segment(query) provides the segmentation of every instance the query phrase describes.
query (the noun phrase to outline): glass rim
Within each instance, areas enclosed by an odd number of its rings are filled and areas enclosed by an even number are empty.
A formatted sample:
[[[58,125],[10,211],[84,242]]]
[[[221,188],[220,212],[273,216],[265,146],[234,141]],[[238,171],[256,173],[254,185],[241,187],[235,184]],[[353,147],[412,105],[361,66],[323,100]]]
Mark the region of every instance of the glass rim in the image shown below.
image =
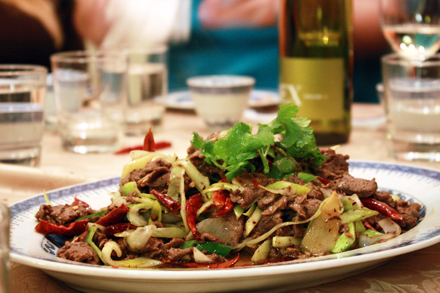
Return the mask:
[[[39,75],[44,74],[45,76],[48,72],[48,69],[44,66],[39,65],[21,64],[3,64],[1,65],[0,66],[0,77],[17,76],[28,76]]]
[[[200,76],[196,76],[190,77],[186,80],[186,84],[190,87],[197,88],[228,88],[245,87],[254,86],[256,81],[254,77],[242,75],[202,75]]]
[[[440,53],[435,54],[433,55],[428,59],[423,61],[419,60],[417,60],[407,59],[403,57],[396,53],[393,53],[382,56],[381,59],[382,64],[386,65],[397,66],[406,66],[410,65],[416,67],[422,67],[439,66],[440,64]]]
[[[88,63],[92,61],[95,62],[97,61],[100,62],[108,60],[120,60],[127,59],[127,54],[121,54],[121,52],[116,50],[98,50],[94,51],[82,50],[76,51],[68,51],[51,54],[50,58],[51,62],[70,63]]]

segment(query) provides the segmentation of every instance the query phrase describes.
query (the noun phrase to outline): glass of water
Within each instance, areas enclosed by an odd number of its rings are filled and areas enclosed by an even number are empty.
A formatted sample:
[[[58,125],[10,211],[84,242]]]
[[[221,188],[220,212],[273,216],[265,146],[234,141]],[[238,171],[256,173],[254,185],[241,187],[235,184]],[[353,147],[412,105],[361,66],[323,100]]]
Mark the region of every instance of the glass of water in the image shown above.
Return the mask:
[[[402,57],[407,59],[423,61],[434,55],[440,48],[440,0],[381,0],[380,3],[381,12],[380,17],[382,29],[385,36],[394,51]]]
[[[392,54],[382,57],[384,93],[383,97],[387,118],[387,136],[392,156],[398,159],[407,160],[413,160],[440,161],[440,53],[423,62],[404,59],[396,54]]]
[[[127,48],[121,51],[128,55],[129,64],[128,67],[128,102],[126,114],[126,135],[140,135],[144,136],[150,128],[157,130],[161,125],[165,109],[164,102],[168,90],[167,79],[168,73],[166,65],[166,58],[167,46],[158,46],[160,47],[142,48]]]
[[[40,161],[41,149],[41,141],[43,133],[44,123],[43,114],[46,91],[46,81],[47,69],[41,66],[25,65],[0,65],[0,163],[6,163],[19,164],[29,166],[38,166]]]
[[[9,292],[9,272],[10,268],[9,255],[9,225],[10,221],[9,216],[9,209],[4,205],[0,202],[0,293],[5,293]]]
[[[125,112],[127,101],[127,70],[128,60],[126,55],[111,51],[77,51],[71,52],[58,53],[51,56],[54,94],[57,116],[58,130],[61,136],[64,149],[77,153],[110,152],[117,150],[120,146],[124,134],[125,124]]]

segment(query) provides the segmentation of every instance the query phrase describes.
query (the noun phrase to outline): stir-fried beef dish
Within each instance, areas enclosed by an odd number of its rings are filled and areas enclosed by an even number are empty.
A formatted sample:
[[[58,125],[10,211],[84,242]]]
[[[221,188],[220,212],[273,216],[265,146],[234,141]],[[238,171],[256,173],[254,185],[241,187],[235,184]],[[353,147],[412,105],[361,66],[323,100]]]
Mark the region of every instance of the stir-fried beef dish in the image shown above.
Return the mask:
[[[229,130],[217,132],[204,139],[195,132],[186,158],[181,159],[151,151],[147,145],[144,151],[131,151],[131,161],[124,166],[119,187],[112,196],[111,204],[96,210],[77,198],[72,204],[53,206],[49,203],[41,206],[36,215],[38,222],[36,229],[39,233],[62,235],[67,239],[57,253],[59,257],[77,262],[123,267],[162,267],[166,266],[224,268],[236,265],[288,261],[339,253],[390,240],[416,226],[421,219],[419,213],[421,206],[380,188],[374,178],[356,178],[350,174],[349,156],[337,153],[337,147],[321,150],[317,147],[307,119],[296,116],[297,108],[291,105],[282,105],[275,121],[258,127],[257,133],[247,124],[239,123]],[[154,140],[150,131],[147,136],[150,145]]]

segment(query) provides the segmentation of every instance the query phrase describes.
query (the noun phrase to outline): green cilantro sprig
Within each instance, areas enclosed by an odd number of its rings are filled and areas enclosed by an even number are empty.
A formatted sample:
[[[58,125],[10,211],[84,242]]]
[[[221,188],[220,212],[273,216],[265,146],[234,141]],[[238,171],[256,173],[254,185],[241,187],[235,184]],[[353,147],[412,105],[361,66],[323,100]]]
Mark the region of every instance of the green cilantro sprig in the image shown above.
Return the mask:
[[[313,133],[313,129],[309,126],[310,120],[306,118],[296,116],[298,110],[297,106],[290,104],[280,105],[280,109],[276,118],[267,124],[259,124],[257,133],[252,134],[252,126],[244,123],[237,123],[229,130],[225,136],[220,138],[216,141],[206,140],[205,142],[195,131],[191,142],[196,149],[200,150],[205,157],[205,162],[218,167],[226,172],[226,177],[228,181],[239,175],[244,171],[254,172],[256,168],[250,160],[260,157],[264,168],[263,172],[270,177],[278,179],[288,176],[298,169],[298,164],[296,159],[310,160],[314,166],[320,166],[326,158],[317,148],[315,139]],[[282,135],[281,140],[275,142],[275,135]]]

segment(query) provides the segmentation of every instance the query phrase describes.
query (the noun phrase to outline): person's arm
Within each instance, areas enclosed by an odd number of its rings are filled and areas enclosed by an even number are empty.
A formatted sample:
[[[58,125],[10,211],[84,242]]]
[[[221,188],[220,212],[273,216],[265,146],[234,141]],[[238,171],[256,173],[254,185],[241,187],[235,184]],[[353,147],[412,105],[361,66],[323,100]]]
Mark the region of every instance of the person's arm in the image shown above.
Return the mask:
[[[111,25],[106,19],[105,13],[108,0],[75,0],[75,6],[73,12],[73,19],[74,25],[78,33],[83,40],[90,41],[95,45],[99,46],[105,37]]]
[[[199,5],[198,15],[203,27],[207,29],[215,29],[227,27],[264,27],[276,25],[277,19],[279,0],[205,0]]]

